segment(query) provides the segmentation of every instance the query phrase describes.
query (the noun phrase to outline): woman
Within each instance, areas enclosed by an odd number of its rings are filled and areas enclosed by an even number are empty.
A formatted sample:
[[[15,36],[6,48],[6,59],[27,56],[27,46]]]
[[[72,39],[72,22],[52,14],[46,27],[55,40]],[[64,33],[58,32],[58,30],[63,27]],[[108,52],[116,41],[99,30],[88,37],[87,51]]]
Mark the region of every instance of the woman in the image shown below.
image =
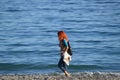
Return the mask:
[[[71,60],[71,56],[68,54],[68,50],[70,50],[70,49],[69,45],[70,47],[69,43],[68,38],[64,31],[58,31],[58,37],[60,50],[60,55],[61,57],[58,63],[58,67],[62,70],[67,77],[71,76],[70,75],[67,71],[66,68],[67,66],[65,65],[69,65],[69,61]]]

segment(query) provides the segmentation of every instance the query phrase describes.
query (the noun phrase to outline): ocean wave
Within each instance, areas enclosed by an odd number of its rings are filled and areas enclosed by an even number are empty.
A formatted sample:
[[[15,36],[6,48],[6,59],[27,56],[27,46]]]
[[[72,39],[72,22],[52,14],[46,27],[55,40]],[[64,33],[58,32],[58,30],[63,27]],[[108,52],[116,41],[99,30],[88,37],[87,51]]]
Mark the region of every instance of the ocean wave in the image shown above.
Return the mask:
[[[30,69],[34,70],[38,70],[49,69],[53,69],[58,68],[57,65],[58,64],[45,64],[47,65],[39,63],[34,64],[36,63],[30,64],[26,64],[28,63],[23,64],[13,63],[0,63],[0,71],[10,71],[14,70],[12,71],[16,70],[14,71],[21,70],[32,70]],[[73,70],[93,70],[104,69],[104,67],[96,65],[70,65],[69,68]]]

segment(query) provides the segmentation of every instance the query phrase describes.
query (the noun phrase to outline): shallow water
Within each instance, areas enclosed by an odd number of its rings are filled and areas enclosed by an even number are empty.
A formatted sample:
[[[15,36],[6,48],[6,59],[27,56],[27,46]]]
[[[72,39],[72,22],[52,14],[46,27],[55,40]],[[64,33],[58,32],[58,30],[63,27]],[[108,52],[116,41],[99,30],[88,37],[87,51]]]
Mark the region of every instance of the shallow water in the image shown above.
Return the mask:
[[[57,63],[59,59],[59,51],[57,35],[57,31],[62,30],[64,30],[67,34],[69,38],[72,47],[73,53],[73,55],[70,67],[68,67],[69,71],[73,72],[90,71],[112,71],[119,72],[120,70],[120,21],[119,16],[120,18],[120,1],[118,0],[111,0],[113,1],[105,0],[99,0],[101,1],[95,0],[90,1],[86,0],[46,0],[42,1],[38,0],[16,0],[12,1],[8,0],[1,0],[0,3],[0,47],[1,45],[0,52],[0,72],[1,74],[12,73],[41,73],[60,72],[60,71],[57,66]]]

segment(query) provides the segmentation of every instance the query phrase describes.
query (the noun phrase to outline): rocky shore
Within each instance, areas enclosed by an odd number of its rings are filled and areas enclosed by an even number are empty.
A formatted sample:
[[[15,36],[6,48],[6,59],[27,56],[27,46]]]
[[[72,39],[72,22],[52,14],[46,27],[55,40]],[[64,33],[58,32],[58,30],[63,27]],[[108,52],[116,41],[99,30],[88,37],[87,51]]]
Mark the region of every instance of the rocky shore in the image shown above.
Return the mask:
[[[0,76],[0,80],[120,80],[120,72],[116,73],[112,73],[108,72],[110,73],[100,72],[82,72],[80,73],[71,73],[71,76],[70,77],[66,77],[65,75],[61,73],[57,73],[45,74],[9,74],[5,75],[1,74]]]

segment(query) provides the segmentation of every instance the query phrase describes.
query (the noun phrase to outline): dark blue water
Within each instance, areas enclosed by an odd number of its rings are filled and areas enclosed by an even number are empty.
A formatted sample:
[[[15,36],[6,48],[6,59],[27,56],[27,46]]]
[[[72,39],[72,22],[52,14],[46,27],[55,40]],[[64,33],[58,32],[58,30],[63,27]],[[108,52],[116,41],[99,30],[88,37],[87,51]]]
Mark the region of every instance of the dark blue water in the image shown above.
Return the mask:
[[[72,47],[73,53],[72,60],[68,69],[70,72],[93,71],[108,71],[112,72],[113,71],[117,72],[120,71],[120,1],[118,0],[62,0],[9,0],[0,0],[0,74],[17,73],[43,73],[60,72],[60,71],[57,66],[57,65],[59,58],[59,49],[58,44],[57,31],[62,30],[64,30],[67,34],[69,38]]]

